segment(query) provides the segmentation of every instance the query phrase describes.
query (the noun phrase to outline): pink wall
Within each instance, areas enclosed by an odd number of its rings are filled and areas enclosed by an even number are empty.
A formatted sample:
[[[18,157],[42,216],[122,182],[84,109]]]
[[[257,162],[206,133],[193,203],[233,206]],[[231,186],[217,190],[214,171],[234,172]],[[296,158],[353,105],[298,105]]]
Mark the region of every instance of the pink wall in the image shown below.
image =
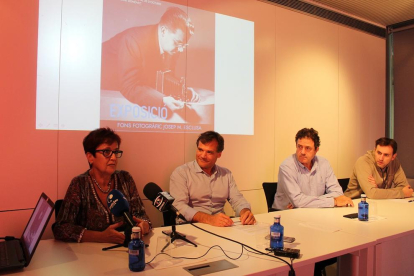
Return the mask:
[[[57,193],[57,131],[35,131],[36,76],[38,12],[38,1],[16,1],[8,0],[0,2],[0,91],[1,95],[0,124],[1,129],[0,142],[2,146],[2,157],[0,162],[3,174],[0,183],[2,191],[0,198],[0,211],[33,208],[43,190],[48,195],[56,200]],[[20,236],[31,211],[16,211],[12,212],[0,213],[0,236],[6,234]]]
[[[357,157],[363,153],[372,140],[385,132],[385,40],[364,33],[254,0],[233,0],[189,1],[181,0],[172,2],[253,21],[255,25],[255,61],[254,136],[225,135],[226,146],[219,164],[232,170],[239,187],[252,205],[254,212],[266,212],[266,206],[261,184],[265,181],[276,181],[279,164],[294,150],[293,136],[299,128],[312,126],[319,130],[324,142],[320,154],[329,159],[338,177],[347,177]],[[0,163],[3,173],[0,183],[0,235],[21,235],[31,211],[19,209],[33,208],[42,191],[55,200],[63,197],[72,178],[88,169],[82,146],[82,140],[88,131],[48,131],[35,129],[37,36],[38,20],[38,1],[0,0],[0,121],[2,153]],[[169,177],[175,167],[194,159],[196,134],[183,133],[179,134],[130,133],[120,132],[124,154],[117,167],[129,171],[134,178],[141,196],[145,183],[154,182],[168,191]],[[162,225],[161,215],[149,204],[148,200],[144,200],[149,215],[156,225]],[[50,225],[44,238],[51,238]],[[352,41],[350,47],[341,46]]]

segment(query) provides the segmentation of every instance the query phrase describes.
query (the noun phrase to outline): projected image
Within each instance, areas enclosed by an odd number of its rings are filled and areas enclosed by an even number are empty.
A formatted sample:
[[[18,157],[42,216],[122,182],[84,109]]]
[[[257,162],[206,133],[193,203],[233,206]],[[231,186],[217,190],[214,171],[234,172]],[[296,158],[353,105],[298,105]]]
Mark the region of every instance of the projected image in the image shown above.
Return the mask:
[[[150,130],[164,132],[202,131],[213,128],[214,116],[214,13],[202,11],[184,11],[185,7],[157,2],[129,2],[108,0],[103,3],[101,87],[101,126],[110,126],[117,130],[146,131]],[[197,32],[197,24],[202,25],[209,30],[209,34]],[[202,75],[205,80],[200,80],[196,75]]]
[[[99,0],[95,1],[73,0],[39,0],[39,15],[36,108],[36,129],[81,130],[90,130],[100,127],[110,127],[118,131],[173,133],[194,132],[198,133],[212,129],[223,134],[254,135],[254,22],[193,7],[155,0]]]

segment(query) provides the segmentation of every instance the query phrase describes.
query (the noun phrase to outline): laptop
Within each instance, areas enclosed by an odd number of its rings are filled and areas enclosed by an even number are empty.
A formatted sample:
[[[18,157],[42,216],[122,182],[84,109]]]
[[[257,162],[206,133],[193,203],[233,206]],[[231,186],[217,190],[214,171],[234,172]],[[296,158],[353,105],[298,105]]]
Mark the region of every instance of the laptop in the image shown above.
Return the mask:
[[[33,256],[37,246],[53,212],[54,208],[54,204],[48,196],[44,193],[42,193],[23,233],[20,239],[8,240],[0,242],[0,272],[6,270],[22,268],[28,266]]]

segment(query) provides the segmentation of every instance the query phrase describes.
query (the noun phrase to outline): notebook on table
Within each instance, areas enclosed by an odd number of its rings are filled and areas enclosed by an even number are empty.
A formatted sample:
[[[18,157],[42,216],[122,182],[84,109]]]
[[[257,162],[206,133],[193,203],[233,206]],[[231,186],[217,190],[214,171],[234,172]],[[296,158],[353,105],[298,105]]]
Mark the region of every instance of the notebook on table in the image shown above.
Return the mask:
[[[46,194],[42,193],[20,239],[8,240],[0,242],[0,272],[5,270],[22,268],[28,266],[33,256],[37,246],[53,212],[54,208],[54,204]]]

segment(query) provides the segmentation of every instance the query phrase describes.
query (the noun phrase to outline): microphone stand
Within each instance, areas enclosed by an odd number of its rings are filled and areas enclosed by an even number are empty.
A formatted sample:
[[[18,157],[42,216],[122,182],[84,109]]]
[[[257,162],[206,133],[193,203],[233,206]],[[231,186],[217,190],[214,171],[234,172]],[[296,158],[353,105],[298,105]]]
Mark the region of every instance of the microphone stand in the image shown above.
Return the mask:
[[[164,247],[161,251],[162,252],[172,243],[176,240],[182,240],[195,246],[196,248],[197,246],[197,245],[191,241],[186,238],[186,236],[181,234],[176,231],[176,216],[177,216],[174,212],[174,215],[170,216],[170,221],[172,228],[172,229],[171,233],[167,234],[169,233],[162,231],[162,233],[168,236],[170,236],[170,240]]]
[[[123,243],[124,244],[118,244],[111,246],[103,248],[102,247],[102,251],[105,251],[118,248],[121,247],[128,247],[130,240],[131,242],[132,227],[133,226],[128,223],[127,222],[124,231],[125,239]]]

